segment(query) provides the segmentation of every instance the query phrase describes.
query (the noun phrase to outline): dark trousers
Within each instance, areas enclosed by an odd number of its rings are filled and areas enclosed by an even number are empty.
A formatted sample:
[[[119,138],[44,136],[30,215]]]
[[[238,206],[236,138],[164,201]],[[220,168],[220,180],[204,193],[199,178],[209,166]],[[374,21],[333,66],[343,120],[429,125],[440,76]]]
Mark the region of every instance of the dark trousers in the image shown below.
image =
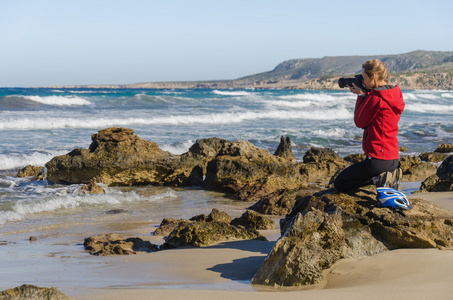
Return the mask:
[[[399,159],[391,160],[381,160],[373,158],[368,158],[363,161],[352,165],[343,170],[336,178],[334,182],[334,186],[337,190],[341,192],[345,192],[351,190],[364,186],[373,184],[372,178],[380,174],[387,171],[392,172],[399,167]]]

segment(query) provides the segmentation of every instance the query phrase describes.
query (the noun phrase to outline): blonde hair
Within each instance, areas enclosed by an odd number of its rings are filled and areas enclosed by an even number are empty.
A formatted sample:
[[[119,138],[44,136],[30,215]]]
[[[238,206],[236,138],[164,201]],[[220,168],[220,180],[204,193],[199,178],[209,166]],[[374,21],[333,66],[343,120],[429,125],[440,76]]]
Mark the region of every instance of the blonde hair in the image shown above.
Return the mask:
[[[362,68],[366,74],[370,77],[374,76],[372,74],[376,75],[376,80],[379,82],[383,82],[388,83],[388,69],[386,65],[381,61],[377,59],[372,59],[374,60],[369,60],[364,63],[363,62]]]

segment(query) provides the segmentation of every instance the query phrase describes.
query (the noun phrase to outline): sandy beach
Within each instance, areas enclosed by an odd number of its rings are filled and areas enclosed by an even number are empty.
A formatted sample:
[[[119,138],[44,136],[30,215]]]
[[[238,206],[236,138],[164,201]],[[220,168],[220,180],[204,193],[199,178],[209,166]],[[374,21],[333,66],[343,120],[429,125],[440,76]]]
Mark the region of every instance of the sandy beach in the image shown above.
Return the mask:
[[[262,231],[269,241],[231,241],[204,248],[182,248],[138,255],[97,257],[84,253],[81,244],[83,240],[82,235],[53,235],[39,240],[33,244],[21,243],[0,246],[1,255],[0,286],[2,290],[26,283],[47,287],[53,286],[76,299],[269,299],[283,298],[291,299],[451,299],[453,294],[451,265],[453,267],[453,252],[433,249],[403,249],[386,252],[370,257],[342,260],[334,264],[332,268],[325,272],[324,283],[314,286],[282,288],[250,285],[250,281],[279,237],[279,230]],[[133,226],[124,226],[120,232],[127,236],[137,236],[155,243],[161,242],[162,237],[150,235],[149,224],[144,223]],[[432,201],[445,208],[453,209],[453,192],[412,194],[411,198],[417,197]],[[105,232],[109,231],[108,224],[102,224]],[[117,232],[122,226],[116,226]],[[24,237],[29,233],[22,233]],[[50,245],[52,250],[49,254]]]
[[[272,242],[239,241],[226,243],[216,246],[198,249],[178,249],[166,252],[156,253],[151,256],[140,255],[125,259],[136,267],[116,267],[123,272],[147,273],[147,264],[159,261],[166,264],[152,276],[160,276],[162,281],[172,278],[171,283],[153,284],[146,288],[85,289],[89,299],[256,299],[380,299],[452,299],[453,293],[451,265],[453,267],[453,252],[433,249],[408,249],[389,251],[374,256],[339,261],[327,272],[325,282],[319,286],[291,288],[281,288],[250,286],[248,282],[272,246]],[[453,192],[439,192],[437,193],[421,193],[410,196],[426,199],[446,208],[453,209]],[[268,238],[274,241],[278,233],[268,233]],[[81,294],[80,299],[85,297]]]

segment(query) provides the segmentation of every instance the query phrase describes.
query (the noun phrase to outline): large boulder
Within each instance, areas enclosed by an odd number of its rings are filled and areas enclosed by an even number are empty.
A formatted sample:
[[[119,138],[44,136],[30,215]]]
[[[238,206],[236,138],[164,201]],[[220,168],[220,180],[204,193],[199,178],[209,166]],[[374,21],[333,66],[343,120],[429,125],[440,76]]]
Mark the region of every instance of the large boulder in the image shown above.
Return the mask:
[[[443,209],[428,201],[420,199],[412,199],[413,210],[397,212],[379,206],[376,200],[376,190],[374,186],[370,186],[349,194],[337,194],[331,189],[298,199],[291,213],[281,220],[282,237],[278,240],[270,254],[252,280],[252,284],[278,285],[293,286],[319,283],[323,277],[322,272],[340,259],[344,258],[357,257],[379,253],[383,251],[401,248],[430,248],[453,249],[453,211]]]
[[[236,197],[241,200],[254,201],[258,200],[261,195],[265,195],[274,191],[280,188],[294,188],[305,186],[307,182],[307,178],[300,174],[298,166],[288,159],[270,154],[268,150],[257,148],[249,142],[243,141],[234,141],[236,142],[226,143],[219,152],[216,158],[210,161],[207,165],[206,177],[203,183],[203,188],[222,191],[230,193],[236,193]]]
[[[108,128],[99,131],[98,134],[92,135],[92,142],[88,149],[76,149],[65,155],[55,157],[46,164],[49,180],[56,183],[89,183],[91,179],[110,185],[129,185],[152,184],[160,183],[164,174],[169,173],[170,169],[171,161],[177,158],[173,155],[160,149],[156,143],[146,141],[135,135],[133,129],[123,128]]]
[[[441,191],[453,191],[453,155],[450,155],[445,159],[437,170],[436,174],[432,175],[422,182],[420,189],[422,191],[434,192]]]

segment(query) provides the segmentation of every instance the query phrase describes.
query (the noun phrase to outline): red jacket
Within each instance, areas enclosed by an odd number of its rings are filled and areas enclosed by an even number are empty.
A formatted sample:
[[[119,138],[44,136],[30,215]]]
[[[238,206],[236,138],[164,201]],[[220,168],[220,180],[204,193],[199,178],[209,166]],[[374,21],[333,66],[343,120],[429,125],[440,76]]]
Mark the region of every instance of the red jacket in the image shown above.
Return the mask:
[[[401,90],[398,86],[384,86],[376,89],[372,89],[366,96],[358,96],[355,108],[354,117],[354,121],[356,126],[364,129],[362,145],[365,155],[375,158],[385,160],[393,160],[399,158],[399,150],[397,137],[398,129],[398,123],[402,112],[405,106]]]

